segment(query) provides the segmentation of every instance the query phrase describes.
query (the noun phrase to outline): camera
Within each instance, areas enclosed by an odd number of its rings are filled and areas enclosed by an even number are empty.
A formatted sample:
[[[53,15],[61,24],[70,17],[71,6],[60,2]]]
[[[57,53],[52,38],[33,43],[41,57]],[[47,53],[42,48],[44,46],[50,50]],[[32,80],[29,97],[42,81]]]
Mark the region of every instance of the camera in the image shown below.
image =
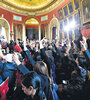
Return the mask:
[[[18,55],[20,62],[23,62],[23,58],[21,54],[18,52],[15,53]]]
[[[66,85],[67,83],[68,85],[67,81],[63,80],[62,79],[62,83]]]

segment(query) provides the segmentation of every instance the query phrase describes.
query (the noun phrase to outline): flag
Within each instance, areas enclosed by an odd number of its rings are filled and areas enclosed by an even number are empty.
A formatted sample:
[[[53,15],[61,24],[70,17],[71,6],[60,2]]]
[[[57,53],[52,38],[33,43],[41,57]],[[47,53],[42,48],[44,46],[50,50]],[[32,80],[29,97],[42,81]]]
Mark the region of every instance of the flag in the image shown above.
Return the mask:
[[[0,100],[6,100],[6,94],[8,91],[9,90],[8,83],[9,78],[7,78],[4,82],[3,81],[1,85],[0,83],[0,93],[1,97]]]

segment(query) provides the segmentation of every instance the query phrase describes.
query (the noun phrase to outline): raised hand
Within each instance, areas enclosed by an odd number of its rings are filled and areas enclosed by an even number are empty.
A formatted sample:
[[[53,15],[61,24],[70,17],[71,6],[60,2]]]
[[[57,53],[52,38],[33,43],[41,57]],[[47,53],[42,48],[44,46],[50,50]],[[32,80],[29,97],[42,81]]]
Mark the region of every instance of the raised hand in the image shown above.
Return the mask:
[[[16,65],[18,66],[22,63],[19,61],[19,57],[14,51],[13,56],[14,57],[12,57]]]
[[[81,44],[84,49],[86,50],[87,48],[86,38],[83,36],[83,41],[80,41]]]

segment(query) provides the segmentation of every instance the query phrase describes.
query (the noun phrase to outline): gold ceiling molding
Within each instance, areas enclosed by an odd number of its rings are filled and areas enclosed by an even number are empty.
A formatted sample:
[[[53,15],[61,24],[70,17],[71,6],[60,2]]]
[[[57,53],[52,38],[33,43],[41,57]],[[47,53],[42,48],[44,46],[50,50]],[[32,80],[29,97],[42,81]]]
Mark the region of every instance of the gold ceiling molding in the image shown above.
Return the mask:
[[[48,6],[42,8],[37,10],[34,9],[32,10],[23,9],[19,8],[19,9],[13,6],[8,5],[10,4],[6,5],[8,4],[1,2],[3,0],[0,0],[0,8],[2,8],[11,12],[18,14],[29,16],[34,16],[41,15],[47,13],[48,13],[58,7],[61,3],[65,1],[66,0],[52,0],[54,1],[52,5],[51,3],[49,4],[48,5]]]
[[[27,9],[32,10],[30,9],[34,10],[35,9],[36,10],[44,7],[53,2],[55,1],[53,0],[3,0],[3,2],[11,5],[15,7],[23,9],[25,9],[29,10]]]

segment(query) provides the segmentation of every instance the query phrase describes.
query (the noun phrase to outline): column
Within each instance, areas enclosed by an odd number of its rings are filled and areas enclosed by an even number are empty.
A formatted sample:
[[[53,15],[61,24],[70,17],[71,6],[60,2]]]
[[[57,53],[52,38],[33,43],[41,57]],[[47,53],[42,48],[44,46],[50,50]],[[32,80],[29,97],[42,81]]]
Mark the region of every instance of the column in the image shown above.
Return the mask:
[[[22,31],[23,35],[22,33],[22,39],[24,42],[25,44],[26,42],[26,31],[25,24],[23,24],[22,27]]]
[[[50,23],[48,23],[47,28],[47,37],[50,41],[50,33],[51,35],[50,30]]]
[[[17,33],[17,24],[15,24],[15,40],[17,41],[18,38]]]
[[[45,32],[45,37],[49,39],[49,34],[51,33],[49,32],[49,24],[46,24],[45,29],[46,29],[46,32]],[[49,34],[48,33],[49,33]]]
[[[52,32],[51,28],[53,28],[49,25],[51,25],[49,22],[48,27],[48,31],[47,35],[49,40],[51,41],[52,39]]]
[[[44,29],[45,31],[45,38],[47,34],[46,35],[47,31],[46,33],[47,29],[46,31],[47,26],[45,25]]]
[[[67,31],[67,38],[69,41],[69,31]],[[69,19],[67,19],[67,25],[69,23]]]
[[[10,40],[14,40],[13,33],[13,22],[11,28],[12,26],[12,29],[10,33]]]
[[[39,24],[39,40],[41,40],[41,24]]]

